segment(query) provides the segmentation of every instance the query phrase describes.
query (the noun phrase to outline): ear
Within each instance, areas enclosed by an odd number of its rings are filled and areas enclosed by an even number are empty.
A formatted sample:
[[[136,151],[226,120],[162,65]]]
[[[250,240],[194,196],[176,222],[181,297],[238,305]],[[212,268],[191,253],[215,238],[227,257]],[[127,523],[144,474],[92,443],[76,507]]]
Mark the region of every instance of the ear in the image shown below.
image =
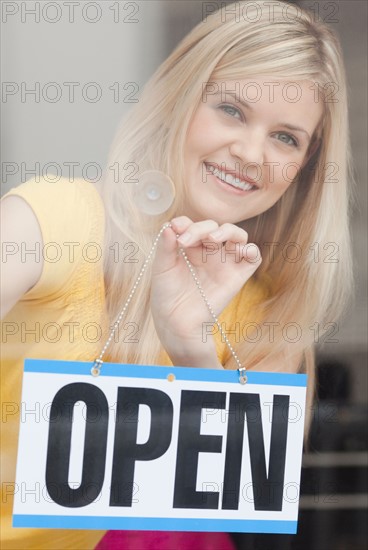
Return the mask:
[[[321,138],[316,138],[310,145],[310,146],[303,161],[302,167],[303,169],[320,147],[322,141]]]

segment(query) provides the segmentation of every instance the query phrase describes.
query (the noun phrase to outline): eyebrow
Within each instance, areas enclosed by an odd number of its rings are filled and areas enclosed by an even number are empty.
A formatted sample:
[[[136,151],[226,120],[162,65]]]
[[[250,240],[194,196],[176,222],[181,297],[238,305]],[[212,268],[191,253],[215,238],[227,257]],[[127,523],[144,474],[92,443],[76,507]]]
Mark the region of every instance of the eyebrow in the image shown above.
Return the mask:
[[[294,131],[298,131],[303,133],[306,134],[310,141],[311,138],[308,132],[302,128],[288,124],[284,123],[280,123],[280,125],[284,127]]]
[[[212,94],[214,95],[223,97],[224,96],[232,96],[235,100],[235,101],[239,103],[251,111],[254,111],[254,108],[247,102],[242,99],[236,94],[232,92],[227,92],[219,91]],[[311,138],[308,132],[304,129],[303,128],[286,123],[278,123],[277,126],[281,126],[293,131],[297,131],[306,134],[306,135],[310,141],[312,139]]]
[[[224,96],[232,96],[235,100],[237,102],[241,104],[246,108],[247,108],[252,111],[254,110],[252,106],[247,102],[243,100],[236,94],[232,92],[226,92],[228,91],[222,92],[224,91],[219,91],[212,94],[214,95],[223,97]]]

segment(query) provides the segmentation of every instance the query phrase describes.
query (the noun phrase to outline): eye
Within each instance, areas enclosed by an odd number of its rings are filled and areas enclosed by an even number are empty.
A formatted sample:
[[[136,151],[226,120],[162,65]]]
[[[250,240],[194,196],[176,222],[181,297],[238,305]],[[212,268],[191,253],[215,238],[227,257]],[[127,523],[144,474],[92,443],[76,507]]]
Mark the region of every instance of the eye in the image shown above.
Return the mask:
[[[291,135],[287,133],[281,132],[279,132],[275,134],[281,142],[294,147],[298,147],[299,145],[298,141]]]
[[[243,114],[241,110],[230,104],[222,104],[218,106],[222,111],[234,118],[239,118],[237,119],[243,120]]]

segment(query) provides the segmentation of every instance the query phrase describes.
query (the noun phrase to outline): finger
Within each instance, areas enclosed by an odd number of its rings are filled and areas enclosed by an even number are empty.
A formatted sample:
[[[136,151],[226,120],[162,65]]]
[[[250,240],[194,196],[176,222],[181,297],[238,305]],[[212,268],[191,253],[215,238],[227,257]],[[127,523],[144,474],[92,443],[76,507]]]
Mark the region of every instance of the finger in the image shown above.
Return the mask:
[[[247,262],[258,266],[262,260],[260,250],[255,243],[248,243],[248,233],[243,229],[233,224],[225,223],[219,227],[217,231],[209,235],[215,242],[225,242],[225,251],[223,251],[224,257],[230,257],[232,261],[239,262],[244,258]],[[231,245],[231,244],[235,245],[235,250]],[[230,249],[228,246],[230,243]]]
[[[212,239],[217,242],[223,242],[230,241],[234,243],[246,244],[248,241],[248,233],[241,228],[233,224],[226,223],[218,227],[216,231],[210,233],[209,236]]]
[[[177,240],[176,233],[171,227],[167,227],[163,232],[157,244],[156,250],[155,257],[152,268],[152,273],[155,275],[169,270],[175,267],[177,259]]]
[[[258,266],[262,261],[261,253],[260,250],[257,245],[253,243],[250,243],[243,247],[242,254],[243,257],[247,262]]]
[[[216,231],[218,228],[218,224],[213,220],[204,220],[204,221],[192,223],[184,232],[180,234],[178,241],[180,245],[189,246],[196,246],[202,243],[202,240],[208,239],[208,236],[211,231]]]
[[[193,223],[193,222],[189,217],[185,216],[180,216],[171,220],[171,223],[170,221],[172,227],[176,233],[180,235],[186,231]]]

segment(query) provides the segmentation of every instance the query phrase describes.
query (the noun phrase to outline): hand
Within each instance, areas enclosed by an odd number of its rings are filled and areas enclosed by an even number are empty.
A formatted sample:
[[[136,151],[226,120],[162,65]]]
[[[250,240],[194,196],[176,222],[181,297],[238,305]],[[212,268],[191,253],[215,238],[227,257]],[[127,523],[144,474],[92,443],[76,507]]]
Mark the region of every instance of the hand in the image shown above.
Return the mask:
[[[202,336],[204,323],[214,321],[178,248],[183,248],[196,273],[206,297],[217,317],[261,264],[260,250],[253,244],[249,244],[247,232],[229,222],[219,226],[213,219],[194,223],[188,217],[182,216],[171,221],[171,227],[164,230],[158,244],[153,264],[151,294],[151,309],[157,333],[163,346],[175,364],[195,364],[214,361],[218,362],[213,338],[205,342]]]

